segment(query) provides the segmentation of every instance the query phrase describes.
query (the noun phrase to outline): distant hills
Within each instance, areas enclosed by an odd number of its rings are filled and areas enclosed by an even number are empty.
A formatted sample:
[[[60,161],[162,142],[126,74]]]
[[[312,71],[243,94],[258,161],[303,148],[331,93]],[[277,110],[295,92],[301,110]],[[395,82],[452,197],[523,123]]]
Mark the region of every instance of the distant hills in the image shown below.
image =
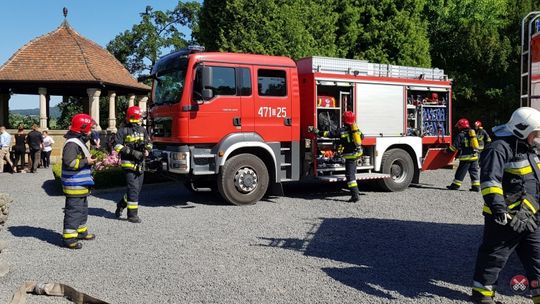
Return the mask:
[[[16,113],[25,116],[29,115],[30,116],[39,116],[39,108],[35,108],[33,109],[26,109],[14,110],[10,110],[10,112]],[[61,112],[58,106],[55,106],[50,108],[50,118],[54,118],[56,119],[60,117],[61,113]]]

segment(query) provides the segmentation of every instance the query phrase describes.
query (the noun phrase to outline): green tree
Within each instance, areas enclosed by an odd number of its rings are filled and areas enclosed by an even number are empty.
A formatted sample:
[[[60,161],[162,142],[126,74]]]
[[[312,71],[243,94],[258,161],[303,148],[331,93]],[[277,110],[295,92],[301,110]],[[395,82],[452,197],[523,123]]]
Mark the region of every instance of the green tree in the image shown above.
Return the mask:
[[[336,4],[334,0],[273,0],[263,1],[237,0],[217,0],[213,1],[205,1],[201,11],[197,40],[206,46],[208,50],[215,51],[241,52],[276,55],[283,55],[298,59],[302,57],[316,55],[335,56],[336,52],[335,40],[336,24],[339,15],[333,10]]]
[[[515,19],[522,12],[517,12],[515,1],[507,0],[430,0],[426,13],[430,21],[429,32],[431,44],[431,54],[434,65],[443,68],[454,81],[454,118],[466,117],[472,120],[481,119],[489,125],[500,122],[507,119],[508,113],[517,107],[517,101],[519,77],[515,72],[519,67],[519,50],[519,33],[511,29],[515,29],[519,26]]]
[[[56,124],[59,129],[68,129],[71,123],[71,120],[74,115],[78,113],[83,113],[84,108],[83,104],[88,102],[88,98],[82,97],[67,97],[66,95],[58,105],[61,113]]]
[[[140,74],[144,72],[148,72],[165,50],[175,50],[186,47],[194,39],[186,40],[185,36],[182,31],[183,26],[191,29],[197,27],[200,4],[195,1],[184,3],[180,0],[175,8],[164,12],[159,10],[154,11],[151,6],[146,6],[146,11],[140,14],[141,18],[140,23],[133,26],[131,30],[127,30],[115,37],[112,41],[107,44],[107,50],[113,54],[132,74]]]
[[[8,122],[8,127],[13,128],[19,128],[17,127],[22,124],[23,128],[31,128],[32,125],[35,124],[39,125],[39,117],[37,116],[26,115],[22,115],[18,113],[12,112],[9,113]]]
[[[426,0],[404,0],[400,1],[388,0],[369,0],[365,1],[353,0],[344,0],[335,8],[339,15],[338,27],[336,44],[341,57],[363,59],[373,62],[403,65],[429,67],[431,63],[427,26],[428,24],[423,17]]]

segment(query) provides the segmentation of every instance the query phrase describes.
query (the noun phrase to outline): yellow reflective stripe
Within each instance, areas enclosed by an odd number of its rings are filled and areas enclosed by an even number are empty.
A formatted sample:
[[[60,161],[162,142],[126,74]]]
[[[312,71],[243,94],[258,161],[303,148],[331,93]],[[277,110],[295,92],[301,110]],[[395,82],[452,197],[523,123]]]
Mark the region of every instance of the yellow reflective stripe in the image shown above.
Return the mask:
[[[348,185],[349,188],[352,188],[357,187],[357,182],[355,181],[351,182],[349,182]]]
[[[483,212],[484,212],[488,214],[492,214],[492,212],[490,208],[486,205],[484,205],[483,208]]]
[[[474,160],[478,160],[478,156],[476,155],[472,156],[466,155],[468,156],[459,157],[459,160],[470,161]]]
[[[481,288],[476,287],[472,290],[475,291],[483,295],[483,296],[490,297],[494,297],[495,293],[494,291],[489,290]]]
[[[536,214],[537,212],[537,211],[534,207],[531,202],[526,199],[523,199],[523,203],[525,203],[525,205],[534,213],[532,214]]]
[[[453,180],[453,182],[452,183],[457,185],[460,186],[462,185],[462,181],[457,180]]]
[[[87,231],[89,229],[85,226],[83,227],[79,227],[77,230],[78,233],[83,233]]]
[[[136,165],[132,163],[123,163],[122,162],[121,167],[126,168],[135,168]]]
[[[127,135],[125,138],[125,142],[131,142],[144,141],[144,136],[135,136]]]
[[[456,151],[456,148],[452,145],[451,144],[448,148],[450,149],[448,150],[455,151]]]
[[[527,167],[517,168],[506,168],[504,171],[511,174],[518,175],[524,175],[532,173],[532,167],[530,166],[525,166]]]
[[[323,137],[328,137],[329,133],[329,131],[324,131],[322,134]]]
[[[114,148],[114,150],[118,153],[122,150],[124,146],[120,144],[117,144]]]
[[[89,190],[87,189],[76,190],[66,189],[64,187],[63,192],[66,194],[76,195],[85,194],[89,193]]]
[[[78,233],[76,232],[72,233],[63,233],[63,237],[64,239],[75,238],[78,236]]]
[[[482,189],[481,193],[485,196],[485,195],[492,194],[498,194],[503,195],[503,189],[500,187],[489,187]]]
[[[514,203],[509,205],[508,208],[509,209],[513,209],[521,204],[521,201],[516,201],[518,202],[514,202]]]
[[[141,119],[129,119],[129,122],[132,123],[137,123],[141,121]]]
[[[77,170],[79,167],[80,163],[80,159],[76,159],[75,162],[75,166],[74,164],[73,169]]]
[[[129,205],[128,203],[127,209],[138,209],[138,205]]]

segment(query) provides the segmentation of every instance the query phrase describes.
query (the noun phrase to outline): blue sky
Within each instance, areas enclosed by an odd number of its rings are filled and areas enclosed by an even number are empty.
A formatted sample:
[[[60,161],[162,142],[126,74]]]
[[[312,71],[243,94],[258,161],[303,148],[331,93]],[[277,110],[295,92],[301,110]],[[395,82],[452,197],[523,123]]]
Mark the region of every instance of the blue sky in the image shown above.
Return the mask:
[[[117,35],[122,32],[129,29],[140,20],[140,13],[145,11],[145,7],[149,5],[156,10],[164,10],[173,9],[179,0],[65,0],[21,0],[19,1],[1,1],[0,8],[0,65],[4,64],[16,51],[31,40],[54,30],[60,25],[64,18],[62,13],[63,7],[68,7],[68,22],[81,35],[97,43],[103,47]],[[13,95],[10,100],[10,109],[20,109],[37,108],[39,104],[37,95]],[[61,98],[57,96],[51,96],[51,106],[57,104]]]

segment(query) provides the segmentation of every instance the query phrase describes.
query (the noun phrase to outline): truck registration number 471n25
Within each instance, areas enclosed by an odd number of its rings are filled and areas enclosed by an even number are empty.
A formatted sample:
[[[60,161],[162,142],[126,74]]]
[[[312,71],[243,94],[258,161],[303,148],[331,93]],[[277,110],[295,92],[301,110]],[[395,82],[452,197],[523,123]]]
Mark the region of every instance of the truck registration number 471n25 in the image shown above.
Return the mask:
[[[263,117],[279,117],[277,118],[283,117],[283,118],[287,116],[287,108],[285,107],[270,107],[262,106],[264,107],[259,107],[258,114],[258,116]]]

